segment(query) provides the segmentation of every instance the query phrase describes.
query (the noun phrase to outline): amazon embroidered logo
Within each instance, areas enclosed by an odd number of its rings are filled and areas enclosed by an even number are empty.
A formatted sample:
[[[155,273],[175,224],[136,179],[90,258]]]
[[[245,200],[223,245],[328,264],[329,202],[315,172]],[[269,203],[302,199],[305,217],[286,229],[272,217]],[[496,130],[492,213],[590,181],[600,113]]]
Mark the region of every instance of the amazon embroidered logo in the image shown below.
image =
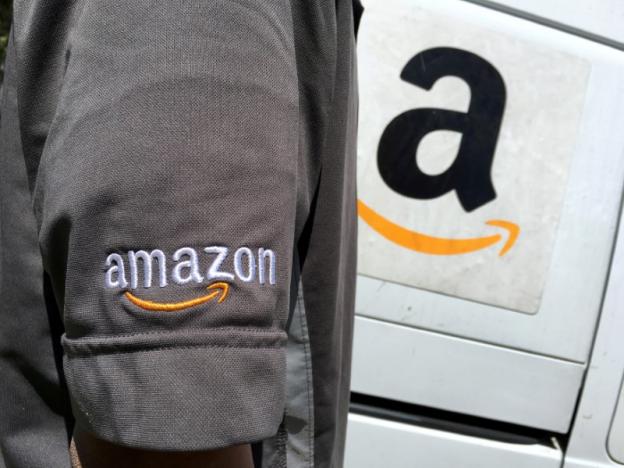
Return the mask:
[[[491,169],[506,102],[506,87],[498,70],[486,60],[470,52],[453,48],[440,47],[423,51],[410,59],[403,69],[400,76],[402,80],[429,91],[439,79],[448,76],[453,76],[464,80],[471,90],[471,99],[467,113],[443,109],[428,108],[412,109],[402,113],[389,122],[381,136],[377,153],[377,164],[380,176],[387,186],[399,194],[410,198],[426,200],[434,199],[454,190],[465,212],[470,212],[496,199],[496,193],[491,177]],[[376,232],[393,243],[418,252],[434,255],[456,255],[469,253],[492,246],[504,239],[500,233],[475,238],[459,239],[435,237],[406,228],[389,220],[365,204],[362,200],[358,200],[358,215]],[[419,144],[426,135],[437,130],[455,131],[463,135],[456,157],[449,168],[440,174],[432,175],[426,173],[419,167],[416,155]],[[490,220],[485,224],[507,230],[507,237],[500,251],[502,257],[514,246],[521,229],[516,223],[506,220]]]
[[[119,253],[112,253],[107,256],[105,263],[106,268],[104,281],[106,289],[125,289],[123,296],[131,303],[144,310],[168,312],[180,311],[212,301],[222,303],[229,297],[230,283],[236,280],[248,283],[257,281],[261,285],[276,285],[276,256],[274,251],[270,249],[260,248],[255,251],[247,247],[240,247],[234,252],[231,272],[226,267],[230,249],[224,246],[210,246],[203,249],[208,256],[208,261],[204,269],[201,268],[200,256],[194,248],[183,247],[175,251],[169,260],[161,249],[129,251],[124,255]],[[211,283],[206,287],[208,294],[175,302],[157,302],[138,297],[134,291],[140,286],[148,290],[156,281],[160,288],[165,288],[172,282],[179,285],[205,282]]]
[[[216,302],[221,303],[227,298],[229,290],[229,284],[225,282],[215,282],[207,287],[208,291],[215,290],[208,294],[196,298],[178,302],[170,303],[164,303],[145,300],[137,297],[129,291],[125,291],[125,297],[131,302],[137,306],[146,310],[171,312],[183,310],[192,307],[208,302],[215,298],[218,298]]]

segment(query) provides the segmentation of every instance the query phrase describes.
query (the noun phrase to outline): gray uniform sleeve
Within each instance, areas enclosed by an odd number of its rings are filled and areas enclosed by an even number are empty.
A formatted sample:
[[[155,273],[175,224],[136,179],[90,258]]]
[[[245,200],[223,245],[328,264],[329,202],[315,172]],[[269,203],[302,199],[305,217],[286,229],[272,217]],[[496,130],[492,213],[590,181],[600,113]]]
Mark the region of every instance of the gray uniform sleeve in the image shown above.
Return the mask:
[[[50,276],[64,322],[63,361],[73,412],[79,425],[103,439],[125,446],[163,450],[203,450],[263,439],[275,433],[282,418],[284,401],[285,343],[291,275],[297,189],[298,89],[289,1],[166,2],[105,0],[85,3],[73,10],[67,28],[53,114],[40,157],[28,159],[44,267]],[[22,9],[17,18],[24,31],[36,29],[39,19]],[[37,145],[37,127],[24,127],[26,152]],[[37,112],[38,102],[25,98],[22,116]],[[27,58],[25,38],[17,37]]]

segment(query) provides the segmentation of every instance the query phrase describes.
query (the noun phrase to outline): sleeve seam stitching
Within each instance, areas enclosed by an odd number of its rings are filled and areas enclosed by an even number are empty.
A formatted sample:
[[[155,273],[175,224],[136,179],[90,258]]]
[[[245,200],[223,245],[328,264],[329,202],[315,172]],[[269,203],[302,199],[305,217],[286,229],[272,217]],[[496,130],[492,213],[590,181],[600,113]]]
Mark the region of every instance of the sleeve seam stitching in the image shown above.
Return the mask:
[[[67,358],[96,357],[101,355],[116,354],[126,354],[157,351],[169,349],[184,349],[207,348],[237,349],[254,349],[279,350],[285,348],[285,344],[275,345],[258,344],[240,345],[227,345],[211,344],[179,345],[171,344],[173,345],[161,345],[156,347],[143,349],[142,348],[132,349],[116,349],[96,350],[92,352],[85,350],[66,350]]]
[[[278,328],[252,327],[213,327],[193,333],[199,335],[209,335],[213,332],[218,333],[222,331],[254,332],[257,335],[268,335],[273,334],[278,335],[284,333],[284,331]],[[90,335],[87,339],[110,339],[126,337],[172,335],[181,334],[180,332],[170,331],[155,331],[153,332],[129,333],[105,335]],[[71,342],[78,342],[86,338],[81,337],[73,338],[65,336],[64,340]]]

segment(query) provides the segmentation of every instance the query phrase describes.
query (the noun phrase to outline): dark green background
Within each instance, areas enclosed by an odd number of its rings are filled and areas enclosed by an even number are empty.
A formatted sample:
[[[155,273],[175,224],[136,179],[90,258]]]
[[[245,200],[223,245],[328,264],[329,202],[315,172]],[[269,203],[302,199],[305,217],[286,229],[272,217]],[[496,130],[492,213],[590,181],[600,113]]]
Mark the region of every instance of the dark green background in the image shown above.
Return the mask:
[[[10,24],[11,10],[12,0],[0,0],[0,80],[2,79],[3,71],[3,66],[6,46],[8,41],[8,36]]]

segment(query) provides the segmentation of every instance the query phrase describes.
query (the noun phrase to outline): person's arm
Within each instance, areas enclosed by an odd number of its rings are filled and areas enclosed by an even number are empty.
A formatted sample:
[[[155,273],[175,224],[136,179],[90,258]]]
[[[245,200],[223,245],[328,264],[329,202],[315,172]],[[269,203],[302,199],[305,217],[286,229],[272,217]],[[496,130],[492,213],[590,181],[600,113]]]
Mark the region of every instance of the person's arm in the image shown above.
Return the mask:
[[[79,434],[91,434],[99,441],[107,441],[122,464],[128,453],[188,452],[190,458],[203,451],[219,457],[244,455],[248,449],[224,449],[266,439],[277,432],[284,410],[285,349],[297,201],[298,87],[289,2],[169,2],[107,1],[85,3],[65,25],[69,31],[59,87],[52,121],[39,162],[29,160],[42,256],[65,324],[63,365]],[[42,1],[32,8],[52,11],[22,11],[38,21],[57,21],[65,13]],[[78,436],[75,446],[84,468],[99,461],[90,445]],[[28,70],[30,53],[42,53],[42,37],[20,47],[23,69]],[[23,92],[20,110],[31,116],[42,102]],[[32,154],[36,127],[25,118],[27,160]],[[26,73],[21,88],[34,91],[44,88]],[[30,40],[29,31],[21,30],[21,37]]]
[[[70,445],[70,455],[72,468],[135,468],[139,467],[166,468],[254,468],[249,444],[240,445],[217,450],[194,452],[164,452],[125,448],[99,439],[84,431],[76,431]]]

